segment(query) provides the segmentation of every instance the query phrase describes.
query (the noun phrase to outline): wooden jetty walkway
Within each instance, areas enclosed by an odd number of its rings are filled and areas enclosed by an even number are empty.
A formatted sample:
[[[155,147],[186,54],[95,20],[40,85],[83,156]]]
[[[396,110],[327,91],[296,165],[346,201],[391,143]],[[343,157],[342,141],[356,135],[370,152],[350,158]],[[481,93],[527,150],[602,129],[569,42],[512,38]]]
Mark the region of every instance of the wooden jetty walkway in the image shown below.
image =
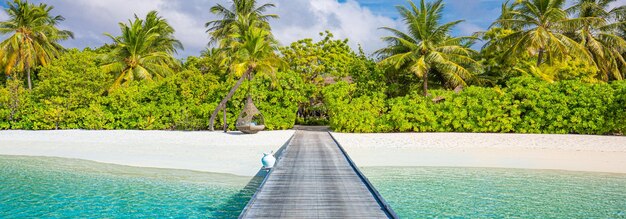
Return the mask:
[[[266,178],[241,214],[239,218],[398,218],[392,210],[337,143],[327,131],[314,131],[298,130],[296,132],[275,166]]]

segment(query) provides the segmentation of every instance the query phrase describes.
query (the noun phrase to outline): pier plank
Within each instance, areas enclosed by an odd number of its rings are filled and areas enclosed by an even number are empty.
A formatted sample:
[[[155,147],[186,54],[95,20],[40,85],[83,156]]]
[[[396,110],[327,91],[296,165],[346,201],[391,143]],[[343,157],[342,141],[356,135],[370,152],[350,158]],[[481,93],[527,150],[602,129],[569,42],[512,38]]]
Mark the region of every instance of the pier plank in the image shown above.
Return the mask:
[[[383,206],[384,201],[371,190],[347,157],[328,132],[298,130],[281,158],[241,215],[240,218],[394,218],[395,214]]]

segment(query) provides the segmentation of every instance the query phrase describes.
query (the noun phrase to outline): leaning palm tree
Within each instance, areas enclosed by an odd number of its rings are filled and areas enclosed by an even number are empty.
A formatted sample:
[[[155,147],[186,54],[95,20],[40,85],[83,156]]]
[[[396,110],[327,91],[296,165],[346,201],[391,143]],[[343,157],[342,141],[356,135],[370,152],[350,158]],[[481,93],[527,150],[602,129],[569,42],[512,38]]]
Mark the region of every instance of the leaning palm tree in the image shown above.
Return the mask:
[[[566,23],[574,39],[580,42],[592,57],[593,61],[599,72],[598,78],[605,81],[612,79],[619,80],[624,79],[620,70],[620,66],[626,66],[626,61],[622,53],[626,48],[626,40],[619,36],[618,28],[625,24],[617,20],[626,10],[626,6],[609,9],[611,3],[613,3],[617,0],[577,0],[573,6],[567,9],[567,12],[575,16]]]
[[[147,14],[145,21],[135,16],[135,21],[129,21],[129,24],[119,23],[123,35],[116,37],[109,34],[105,34],[114,41],[114,49],[103,57],[106,64],[101,67],[106,72],[117,74],[114,82],[108,91],[110,91],[137,79],[150,81],[167,76],[173,72],[180,64],[173,56],[177,49],[182,49],[182,44],[173,37],[174,29],[168,24],[166,20],[158,16],[157,12],[153,11]]]
[[[230,9],[220,4],[211,8],[211,13],[222,17],[217,20],[210,21],[206,23],[207,31],[211,37],[210,44],[219,44],[221,51],[233,54],[240,54],[240,47],[236,46],[243,42],[242,36],[248,35],[254,29],[264,30],[267,43],[275,42],[270,29],[269,20],[279,16],[272,14],[263,14],[267,10],[275,5],[270,3],[257,6],[257,0],[233,0]],[[211,115],[209,123],[209,129],[214,131],[214,121],[219,111],[225,107],[227,102],[237,90],[245,78],[243,74],[237,84],[231,89],[229,93],[219,104]],[[231,62],[226,65],[236,66],[236,59],[242,57],[233,57],[224,60]],[[231,67],[228,71],[233,70]]]
[[[219,4],[216,5],[210,8],[211,13],[222,18],[207,22],[205,26],[211,38],[210,44],[216,43],[222,40],[232,34],[231,27],[239,20],[238,16],[247,16],[251,21],[255,21],[255,23],[260,28],[270,30],[269,20],[278,18],[278,15],[272,14],[264,14],[266,10],[276,6],[270,2],[257,7],[257,0],[232,0],[232,4],[229,8]]]
[[[496,24],[511,27],[517,31],[495,42],[489,42],[488,44],[493,44],[506,45],[510,49],[505,50],[503,57],[514,58],[529,52],[537,56],[537,67],[545,62],[551,62],[554,60],[561,60],[568,56],[576,56],[590,61],[589,53],[577,42],[564,34],[564,29],[567,25],[568,19],[567,13],[563,10],[564,0],[523,0],[516,5],[515,10],[509,12],[510,16],[497,20]]]
[[[429,74],[439,74],[449,86],[454,87],[467,84],[467,80],[474,77],[469,67],[477,67],[479,64],[472,57],[476,52],[463,45],[467,41],[473,38],[468,37],[454,37],[450,36],[450,30],[456,25],[462,22],[461,20],[443,24],[440,23],[444,6],[441,0],[436,1],[428,4],[421,0],[419,7],[413,2],[409,0],[410,8],[399,6],[397,8],[406,25],[408,30],[406,33],[399,30],[387,27],[381,28],[392,33],[393,36],[382,37],[388,46],[375,52],[384,59],[380,63],[392,66],[399,70],[406,70],[415,74],[423,80],[424,95],[428,96],[428,86]]]
[[[36,5],[27,1],[16,0],[9,2],[6,11],[10,19],[0,22],[0,34],[13,34],[0,44],[0,60],[4,69],[5,74],[8,76],[15,71],[25,73],[27,78],[28,88],[32,90],[31,70],[39,65],[47,65],[51,60],[59,55],[64,49],[58,42],[70,38],[74,38],[72,32],[58,29],[57,25],[65,19],[61,16],[53,16],[49,14],[54,7],[41,3]]]
[[[271,34],[269,30],[252,25],[248,28],[244,28],[240,25],[233,25],[233,33],[229,37],[228,51],[232,52],[233,60],[229,68],[239,79],[226,96],[219,104],[211,115],[209,126],[210,130],[214,130],[214,121],[220,109],[224,108],[226,104],[232,97],[246,79],[251,80],[256,75],[268,76],[275,80],[275,73],[278,68],[286,65],[282,59],[276,54],[277,48],[277,42],[271,38]],[[241,15],[238,24],[245,23],[248,19]]]

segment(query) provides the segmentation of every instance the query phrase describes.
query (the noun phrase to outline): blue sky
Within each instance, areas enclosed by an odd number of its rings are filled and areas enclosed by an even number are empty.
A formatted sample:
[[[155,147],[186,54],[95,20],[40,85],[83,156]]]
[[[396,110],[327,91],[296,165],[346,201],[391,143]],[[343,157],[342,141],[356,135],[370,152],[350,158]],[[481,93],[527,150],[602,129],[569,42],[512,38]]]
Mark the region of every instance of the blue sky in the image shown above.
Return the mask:
[[[443,22],[448,22],[458,20],[465,20],[465,22],[461,24],[455,29],[453,34],[458,35],[466,35],[478,31],[487,29],[500,14],[503,0],[444,0],[445,8]],[[368,8],[377,14],[392,18],[397,20],[399,15],[395,6],[401,6],[410,7],[409,3],[405,0],[357,0],[362,6]],[[419,0],[414,0],[415,4],[419,4]],[[346,0],[339,0],[339,2],[346,2]]]
[[[205,32],[204,23],[216,18],[208,12],[209,8],[217,3],[228,5],[228,0],[57,0],[53,1],[45,0],[30,0],[37,3],[42,2],[56,7],[53,13],[63,15],[66,19],[60,27],[74,31],[76,39],[62,43],[68,47],[97,47],[111,41],[102,34],[106,32],[115,35],[119,33],[118,23],[127,21],[135,14],[142,16],[151,10],[156,10],[171,23],[177,31],[176,36],[185,45],[186,49],[177,56],[198,55],[201,50],[205,48],[208,38]],[[275,13],[281,16],[280,20],[272,22],[273,30],[280,42],[285,45],[303,38],[319,38],[318,33],[329,29],[338,38],[349,38],[352,46],[356,48],[360,44],[369,54],[385,45],[379,38],[388,34],[378,28],[382,26],[387,26],[402,29],[402,23],[395,8],[396,5],[408,5],[407,0],[272,0],[278,6],[269,13]],[[444,22],[456,20],[466,20],[453,30],[453,35],[469,35],[477,31],[485,30],[498,16],[500,12],[500,6],[505,0],[444,0],[446,7],[444,14]],[[6,19],[6,14],[1,12],[0,19]],[[3,6],[5,1],[0,1]],[[271,0],[259,0],[267,2]]]

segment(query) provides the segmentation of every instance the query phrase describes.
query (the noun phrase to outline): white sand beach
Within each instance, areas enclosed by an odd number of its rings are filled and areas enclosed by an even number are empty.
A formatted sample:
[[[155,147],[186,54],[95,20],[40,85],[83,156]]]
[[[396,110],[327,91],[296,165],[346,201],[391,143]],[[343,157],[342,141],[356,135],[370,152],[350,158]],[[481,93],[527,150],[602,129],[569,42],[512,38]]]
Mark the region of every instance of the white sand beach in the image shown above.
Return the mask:
[[[0,155],[42,156],[81,159],[107,163],[131,166],[192,170],[219,173],[226,173],[244,176],[254,176],[260,168],[263,152],[276,151],[289,140],[294,131],[268,131],[253,135],[244,135],[238,132],[225,133],[221,132],[191,132],[169,131],[101,131],[66,130],[62,131],[0,131]]]
[[[455,167],[483,167],[506,168],[543,169],[621,173],[626,173],[626,137],[620,136],[562,135],[512,134],[449,133],[403,133],[381,134],[356,134],[332,133],[335,138],[341,144],[358,166],[432,166]]]
[[[452,133],[414,133],[358,134],[332,133],[349,154],[358,166],[427,166],[547,169],[622,173],[626,173],[626,137],[615,136],[564,135],[502,134]],[[67,130],[63,131],[0,131],[0,155],[43,156],[80,159],[131,166],[182,169],[249,176],[254,175],[261,167],[260,161],[263,152],[276,151],[292,136],[294,130],[280,131],[267,131],[254,135],[244,135],[237,132],[228,133],[218,132],[142,131],[100,131]]]

